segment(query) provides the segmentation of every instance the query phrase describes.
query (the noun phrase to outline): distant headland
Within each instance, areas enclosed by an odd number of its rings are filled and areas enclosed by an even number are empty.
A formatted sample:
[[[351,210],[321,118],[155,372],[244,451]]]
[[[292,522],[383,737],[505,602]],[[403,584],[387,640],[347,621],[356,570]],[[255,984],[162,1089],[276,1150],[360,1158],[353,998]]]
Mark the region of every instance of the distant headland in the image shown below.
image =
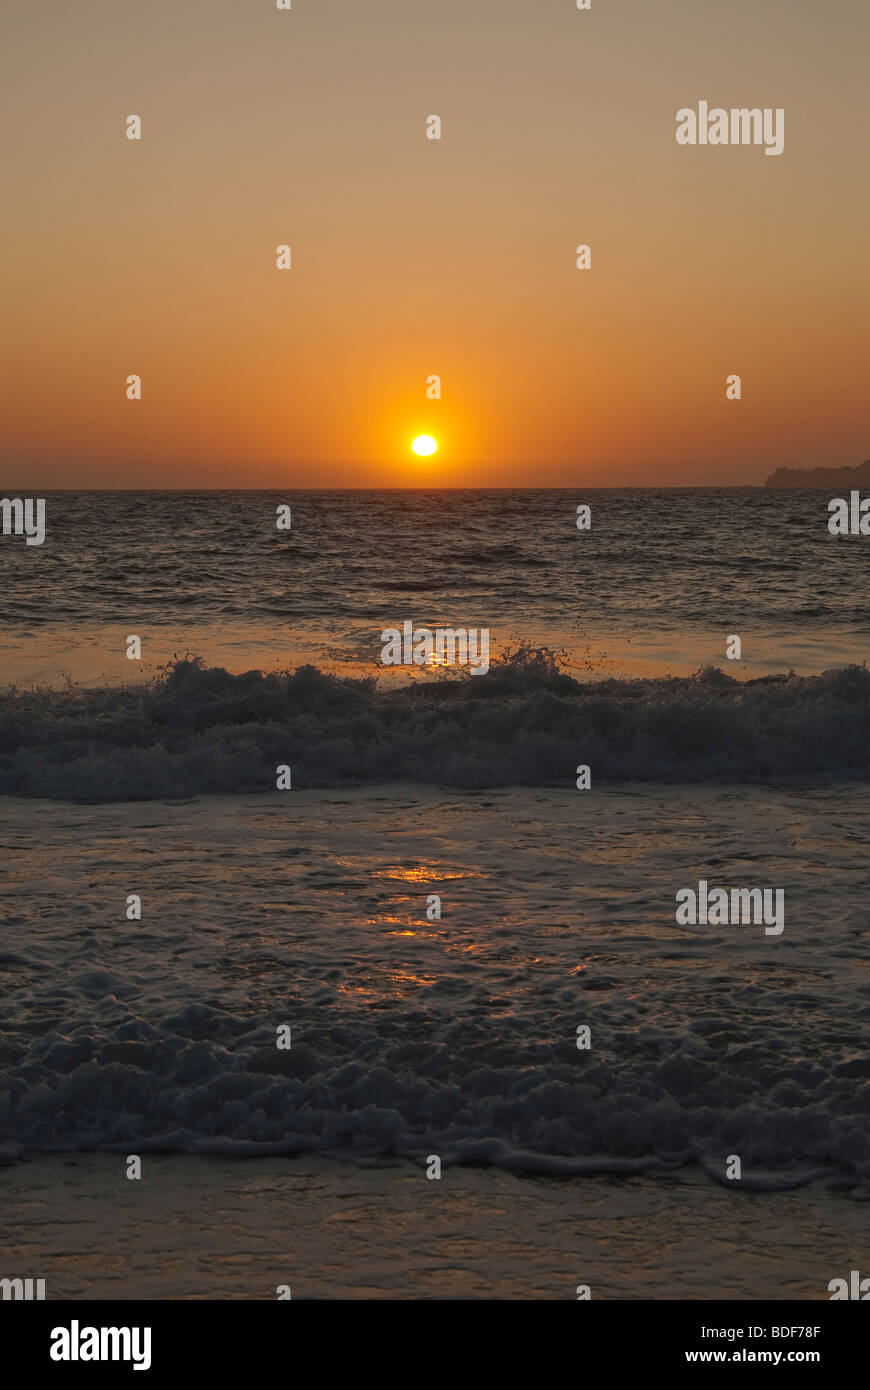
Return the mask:
[[[858,488],[862,485],[870,487],[870,459],[854,467],[801,469],[779,468],[766,478],[764,486],[768,488]]]

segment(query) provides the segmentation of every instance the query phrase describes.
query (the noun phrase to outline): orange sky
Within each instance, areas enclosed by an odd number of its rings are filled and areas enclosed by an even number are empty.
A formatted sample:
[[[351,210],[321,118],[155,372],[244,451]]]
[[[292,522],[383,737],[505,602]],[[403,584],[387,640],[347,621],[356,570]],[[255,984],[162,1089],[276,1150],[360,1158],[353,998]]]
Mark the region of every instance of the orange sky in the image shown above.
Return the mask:
[[[853,464],[870,455],[867,375],[870,116],[865,101],[870,12],[863,0],[826,6],[785,0],[594,1],[588,13],[563,0],[295,0],[287,13],[265,0],[6,2],[2,92],[6,201],[1,402],[3,487],[638,485],[757,482],[778,464]],[[774,159],[757,147],[681,148],[675,141],[675,111],[699,103],[785,108],[785,151]],[[420,432],[440,440],[434,460],[415,460],[409,442]],[[135,371],[144,381],[141,403],[125,400],[125,378]],[[742,375],[743,400],[725,401],[725,377]],[[593,269],[576,271],[574,248],[589,243]],[[293,270],[275,269],[276,246],[292,246]],[[129,113],[143,119],[141,142],[124,138]],[[426,400],[426,378],[442,375],[443,400]],[[444,121],[440,143],[424,138],[430,113]]]

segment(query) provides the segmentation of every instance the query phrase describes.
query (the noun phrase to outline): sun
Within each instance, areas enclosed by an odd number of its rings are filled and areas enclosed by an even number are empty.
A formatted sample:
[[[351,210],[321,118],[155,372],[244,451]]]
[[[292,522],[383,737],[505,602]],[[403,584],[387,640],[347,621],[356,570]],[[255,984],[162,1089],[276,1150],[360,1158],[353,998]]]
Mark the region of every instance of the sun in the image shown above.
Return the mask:
[[[425,456],[433,454],[437,449],[437,442],[432,436],[426,435],[421,435],[414,439],[412,446],[413,452],[420,456]]]

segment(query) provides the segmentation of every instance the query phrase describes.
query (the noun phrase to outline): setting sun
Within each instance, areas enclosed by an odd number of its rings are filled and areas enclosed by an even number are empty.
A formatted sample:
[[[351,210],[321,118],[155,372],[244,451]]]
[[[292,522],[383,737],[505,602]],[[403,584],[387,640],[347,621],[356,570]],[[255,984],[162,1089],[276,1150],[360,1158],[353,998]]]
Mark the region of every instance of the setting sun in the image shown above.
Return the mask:
[[[413,441],[412,448],[415,454],[422,456],[431,455],[437,450],[437,443],[435,439],[428,435],[420,435]]]

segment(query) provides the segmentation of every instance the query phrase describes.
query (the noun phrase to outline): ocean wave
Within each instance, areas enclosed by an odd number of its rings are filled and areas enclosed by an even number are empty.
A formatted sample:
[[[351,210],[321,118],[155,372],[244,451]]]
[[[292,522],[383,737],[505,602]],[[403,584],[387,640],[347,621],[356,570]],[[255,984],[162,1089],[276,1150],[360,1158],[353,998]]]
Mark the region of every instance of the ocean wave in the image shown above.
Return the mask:
[[[407,1026],[387,1036],[373,1024],[318,1029],[284,1053],[276,1052],[274,1023],[246,1019],[202,1003],[190,1004],[152,1023],[127,1013],[106,972],[95,972],[92,995],[99,1014],[124,1018],[108,1029],[90,1022],[5,1050],[7,1100],[0,1110],[0,1161],[13,1162],[31,1153],[103,1150],[126,1152],[173,1151],[244,1156],[316,1154],[359,1161],[440,1156],[443,1164],[485,1164],[521,1172],[562,1175],[667,1171],[694,1165],[723,1181],[723,1155],[740,1154],[746,1190],[782,1190],[826,1177],[862,1198],[870,1189],[867,1058],[838,1063],[782,1058],[768,1045],[741,1043],[728,1019],[700,1020],[677,1039],[649,1026],[635,1036],[627,1064],[587,1058],[580,1079],[570,1041],[560,1046],[525,1041],[518,1023],[502,1019],[502,1037],[485,1043],[472,1021],[459,1021],[434,1038],[409,1038]]]
[[[771,676],[741,683],[714,667],[687,678],[576,680],[562,671],[548,650],[521,647],[493,664],[487,675],[447,675],[391,689],[373,679],[340,678],[310,666],[278,674],[232,674],[190,658],[173,663],[160,678],[143,687],[22,691],[13,688],[0,693],[0,794],[96,802],[274,790],[278,765],[289,764],[295,789],[411,781],[465,789],[513,785],[571,786],[577,765],[588,764],[594,781],[825,783],[870,780],[870,671],[853,665],[814,676]]]

